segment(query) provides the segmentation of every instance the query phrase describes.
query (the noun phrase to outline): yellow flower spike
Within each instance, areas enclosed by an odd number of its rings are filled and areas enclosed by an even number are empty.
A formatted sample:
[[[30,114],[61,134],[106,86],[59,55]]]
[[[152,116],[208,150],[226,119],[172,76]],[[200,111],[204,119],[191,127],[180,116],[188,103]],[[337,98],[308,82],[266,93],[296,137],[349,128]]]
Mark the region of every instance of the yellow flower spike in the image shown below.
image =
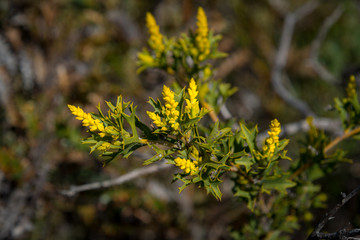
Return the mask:
[[[263,149],[265,156],[270,157],[272,156],[279,141],[279,135],[281,131],[280,124],[277,119],[275,119],[271,121],[270,127],[270,131],[268,131],[269,136],[270,137],[266,139],[265,144],[263,147]]]
[[[346,89],[348,99],[349,98],[351,98],[356,95],[356,80],[354,75],[351,75],[350,78],[349,82]]]
[[[157,24],[155,19],[151,13],[147,13],[146,16],[146,24],[149,31],[150,37],[150,47],[156,51],[157,55],[159,55],[164,51],[165,47],[163,43],[163,37],[159,30],[159,26]]]
[[[171,126],[172,129],[176,131],[177,131],[179,127],[178,118],[180,114],[180,112],[176,109],[179,103],[175,101],[175,97],[174,92],[164,85],[163,90],[163,98],[165,101],[165,106],[163,109],[163,114],[166,115],[166,119]]]
[[[210,43],[208,37],[208,31],[209,33],[207,19],[204,11],[200,6],[198,9],[197,19],[197,23],[196,38],[195,37],[196,44],[198,48],[202,54],[199,55],[199,61],[203,61],[208,54],[209,56],[210,50]]]
[[[197,90],[197,86],[193,78],[190,81],[189,87],[188,90],[189,98],[191,99],[186,99],[186,103],[185,112],[189,113],[189,116],[191,119],[197,117],[200,111],[199,107],[199,103],[197,99],[198,92]]]
[[[72,114],[76,116],[76,119],[81,120],[81,121],[84,120],[84,119],[87,114],[79,107],[78,107],[71,105],[68,104],[68,107],[72,113]]]
[[[69,108],[73,115],[77,116],[76,119],[81,120],[83,124],[83,126],[85,126],[89,127],[90,131],[94,131],[98,130],[101,132],[102,132],[106,129],[105,128],[102,122],[98,119],[93,119],[93,118],[90,113],[85,113],[80,107],[76,107],[72,105],[68,105]]]
[[[162,129],[161,130],[165,131],[167,130],[166,125],[166,121],[163,119],[158,115],[152,112],[147,111],[147,113],[151,120],[153,120],[154,124],[158,127]]]

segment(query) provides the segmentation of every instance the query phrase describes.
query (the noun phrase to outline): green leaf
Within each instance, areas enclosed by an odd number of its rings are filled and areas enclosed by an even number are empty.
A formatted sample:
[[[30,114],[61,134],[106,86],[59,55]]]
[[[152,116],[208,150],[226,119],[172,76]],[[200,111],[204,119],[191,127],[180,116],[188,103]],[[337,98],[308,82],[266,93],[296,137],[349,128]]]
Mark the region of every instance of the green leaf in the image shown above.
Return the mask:
[[[220,139],[226,136],[230,136],[229,135],[231,132],[231,128],[226,128],[219,130],[219,122],[216,122],[213,129],[212,130],[208,138],[207,137],[207,142],[210,144],[218,142]]]
[[[236,165],[244,166],[246,170],[246,172],[249,172],[250,171],[252,166],[255,162],[253,158],[254,157],[244,156],[240,158],[239,158],[234,161]]]
[[[277,176],[266,177],[263,181],[262,190],[264,192],[269,193],[273,190],[276,190],[282,193],[285,193],[286,195],[286,189],[289,188],[293,187],[297,184],[296,183],[291,181],[292,180],[287,179],[288,176],[287,175],[283,175],[279,177]]]
[[[109,101],[105,101],[107,105],[112,112],[114,112],[116,107]],[[118,99],[120,97],[121,98],[123,97],[119,96]]]
[[[184,184],[180,187],[179,188],[179,193],[181,193],[186,187],[192,183],[192,179],[187,179],[185,174],[181,174],[179,173],[174,175],[173,182],[176,182],[174,181],[179,180],[183,182]]]
[[[89,139],[85,139],[80,142],[83,144],[95,144],[99,141],[96,141],[96,140],[92,138],[87,138]]]
[[[236,159],[236,158],[240,158],[244,156],[246,156],[249,154],[244,150],[242,151],[236,152],[230,155],[230,157]]]
[[[205,180],[204,181],[204,187],[206,188],[207,194],[211,193],[216,199],[220,201],[222,196],[222,194],[219,188],[219,184],[222,183],[217,181],[212,182],[207,179]]]
[[[352,106],[353,106],[356,113],[359,113],[360,111],[360,106],[358,98],[358,96],[356,93],[350,100],[352,104]]]
[[[188,114],[183,114],[186,116],[185,119],[179,121],[180,126],[184,126],[186,128],[191,126],[192,125],[197,123],[197,122],[202,118],[198,117],[191,119],[186,115]]]
[[[237,92],[238,89],[235,87],[231,87],[231,84],[227,83],[220,83],[219,85],[219,89],[220,93],[222,96],[227,98],[227,97],[231,96],[236,92]]]
[[[249,148],[251,153],[252,152],[256,149],[256,144],[255,146],[257,133],[258,132],[257,127],[255,127],[251,130],[248,129],[244,124],[240,122],[239,125],[240,123],[241,134],[242,138],[244,138]]]
[[[151,158],[146,160],[147,161],[144,161],[143,165],[148,165],[155,162],[160,160],[163,159],[164,155],[163,153],[158,153],[152,157]]]
[[[159,148],[154,145],[151,145],[153,150],[156,152],[156,153],[157,154],[143,162],[144,165],[148,165],[155,162],[160,160],[169,156],[178,150],[176,149],[171,149],[163,150]]]
[[[125,137],[124,140],[125,144],[131,143],[134,142],[138,142],[139,140],[138,134],[136,128],[136,115],[135,113],[137,106],[134,107],[130,106],[130,110],[131,114],[129,115],[122,113],[122,115],[129,124],[132,130],[132,137],[126,139]]]
[[[153,106],[154,109],[154,113],[159,114],[161,117],[162,115],[162,107],[161,103],[159,99],[158,98],[156,102],[153,98],[150,97],[148,103],[149,101],[149,104]]]

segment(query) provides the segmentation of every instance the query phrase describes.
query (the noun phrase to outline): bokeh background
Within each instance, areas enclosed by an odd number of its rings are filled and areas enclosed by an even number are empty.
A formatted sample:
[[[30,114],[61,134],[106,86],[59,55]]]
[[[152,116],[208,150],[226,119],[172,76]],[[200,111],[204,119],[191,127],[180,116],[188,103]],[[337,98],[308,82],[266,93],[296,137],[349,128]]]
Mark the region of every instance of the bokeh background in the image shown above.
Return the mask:
[[[258,124],[260,131],[265,131],[270,120],[276,117],[282,124],[293,123],[305,119],[305,114],[286,103],[271,83],[284,25],[288,16],[311,2],[315,3],[314,8],[295,22],[293,30],[284,36],[291,39],[285,60],[283,85],[296,98],[306,103],[316,116],[331,119],[337,116],[328,107],[336,96],[343,96],[349,75],[360,73],[360,2],[353,0],[334,1],[278,0],[210,0],[184,1],[168,0],[146,1],[132,0],[0,0],[0,239],[95,239],[231,239],[231,232],[239,228],[251,213],[231,195],[231,183],[225,179],[222,189],[224,195],[222,201],[218,202],[201,189],[190,187],[178,194],[178,183],[171,184],[173,169],[168,169],[110,188],[83,192],[71,197],[60,194],[72,186],[115,178],[141,166],[145,156],[151,153],[142,150],[132,158],[117,160],[104,168],[96,153],[89,155],[89,149],[79,141],[86,136],[85,128],[70,113],[66,104],[80,105],[86,112],[95,112],[98,104],[105,105],[104,101],[115,101],[120,94],[138,106],[139,117],[151,123],[145,113],[150,109],[147,98],[160,96],[163,84],[171,84],[171,77],[159,71],[149,69],[137,76],[136,55],[147,43],[148,34],[145,25],[146,12],[153,13],[164,35],[176,36],[196,27],[196,11],[199,6],[203,7],[208,17],[209,27],[223,37],[219,45],[220,50],[228,53],[228,57],[213,62],[217,69],[216,76],[238,88],[238,92],[229,99],[226,105],[231,117]],[[359,184],[360,168],[358,142],[347,141],[339,146],[349,150],[348,157],[354,159],[354,164],[341,164],[334,174],[320,182],[329,197],[329,208],[339,201],[341,192],[349,192]],[[329,231],[360,226],[359,199],[354,198],[328,227]],[[296,158],[304,133],[291,134],[290,156]],[[308,233],[303,226],[295,233],[293,239],[304,239]],[[314,226],[327,209],[314,210]]]

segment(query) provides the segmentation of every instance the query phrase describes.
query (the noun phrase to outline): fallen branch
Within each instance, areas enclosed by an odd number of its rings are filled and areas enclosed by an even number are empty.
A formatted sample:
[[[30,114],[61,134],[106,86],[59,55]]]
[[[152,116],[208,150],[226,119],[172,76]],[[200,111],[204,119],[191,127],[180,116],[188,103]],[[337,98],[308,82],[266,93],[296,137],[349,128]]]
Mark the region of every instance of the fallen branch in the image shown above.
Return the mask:
[[[108,188],[113,186],[120,185],[124,183],[143,176],[154,173],[158,172],[158,171],[170,168],[173,166],[164,162],[163,162],[161,163],[152,165],[139,168],[134,170],[119,177],[114,179],[91,183],[75,186],[71,186],[69,190],[66,190],[60,191],[61,194],[66,196],[71,197],[81,192],[92,190],[94,190],[104,188]]]
[[[324,218],[321,221],[315,228],[314,230],[307,239],[308,240],[332,239],[346,239],[349,237],[360,235],[360,229],[347,230],[343,229],[338,231],[334,233],[322,233],[320,232],[328,221],[334,219],[334,216],[338,210],[357,194],[360,192],[360,186],[359,186],[355,189],[349,194],[348,195],[342,194],[343,199],[342,199],[341,203],[337,204],[330,212],[326,213]]]

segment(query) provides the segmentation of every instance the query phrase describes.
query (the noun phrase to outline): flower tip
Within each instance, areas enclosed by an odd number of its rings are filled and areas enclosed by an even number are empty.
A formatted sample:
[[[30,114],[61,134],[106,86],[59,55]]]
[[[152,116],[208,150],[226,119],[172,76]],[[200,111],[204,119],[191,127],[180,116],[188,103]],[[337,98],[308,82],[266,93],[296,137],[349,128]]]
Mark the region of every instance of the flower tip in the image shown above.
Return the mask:
[[[154,16],[149,12],[147,12],[146,15],[146,20],[149,24],[149,22],[154,22],[155,20]]]
[[[198,7],[198,15],[205,15],[205,13],[202,7]]]

